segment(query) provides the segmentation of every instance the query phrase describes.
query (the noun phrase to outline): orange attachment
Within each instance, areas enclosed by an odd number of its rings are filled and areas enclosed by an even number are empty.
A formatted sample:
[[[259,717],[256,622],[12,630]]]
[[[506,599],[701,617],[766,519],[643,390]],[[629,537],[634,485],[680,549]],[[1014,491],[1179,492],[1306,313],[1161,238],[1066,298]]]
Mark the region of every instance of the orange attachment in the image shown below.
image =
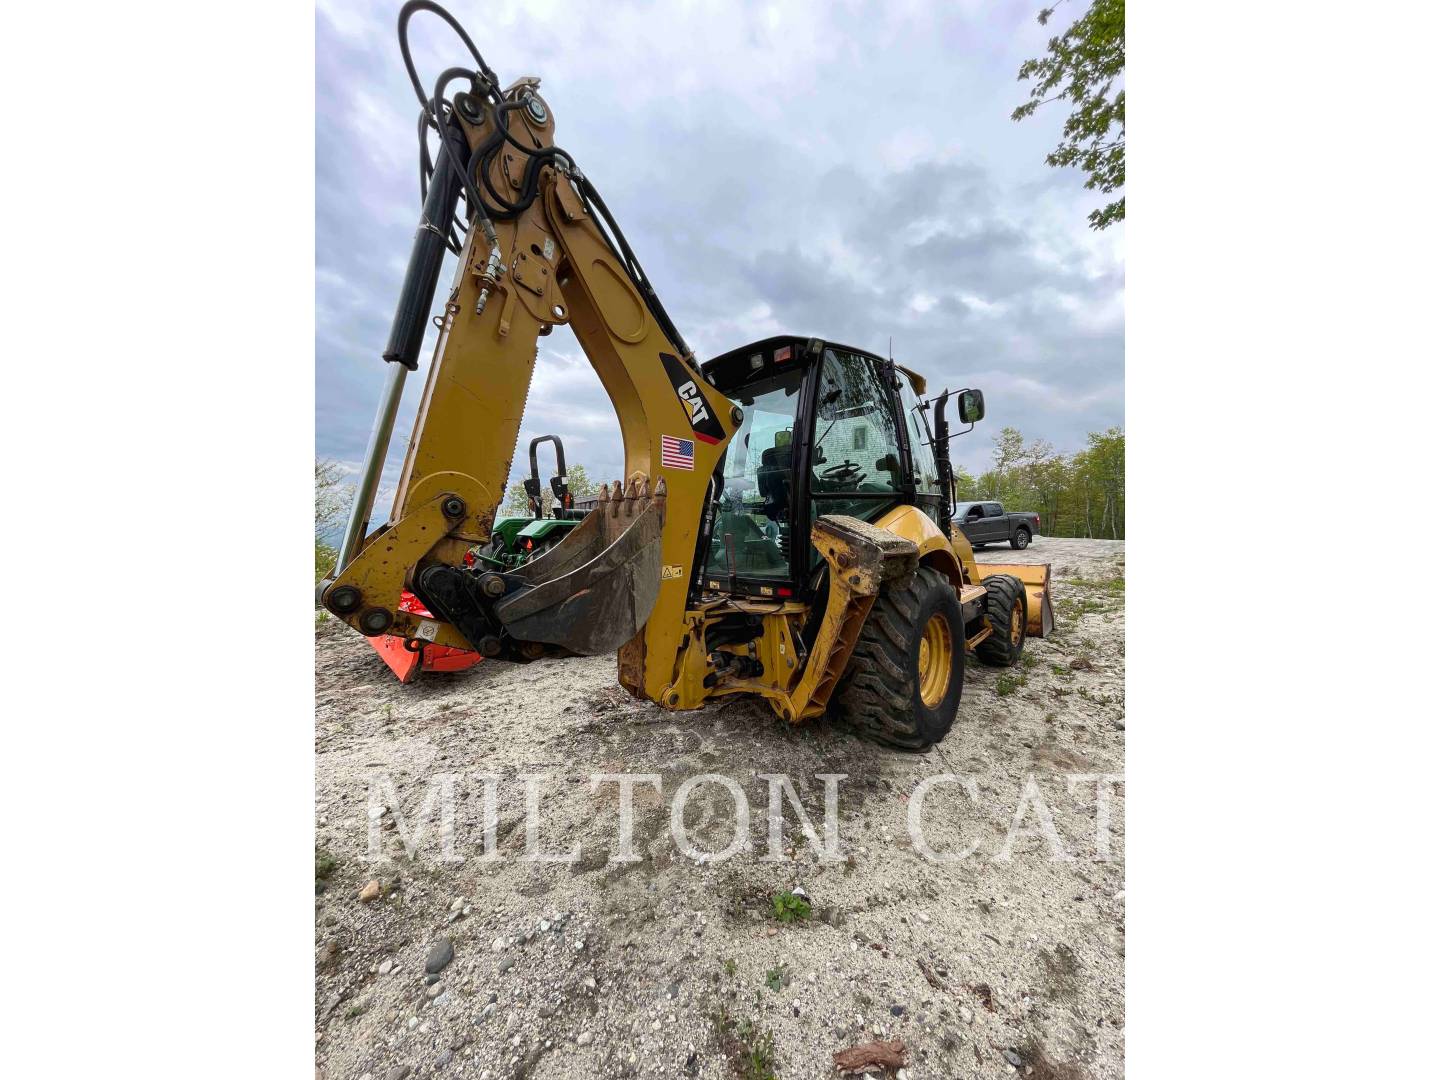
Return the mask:
[[[417,652],[406,648],[404,640],[396,636],[386,634],[366,639],[402,683],[411,683],[424,671],[454,672],[468,669],[484,659],[478,652],[425,643]],[[405,589],[401,594],[398,609],[427,618],[433,617],[413,593]]]

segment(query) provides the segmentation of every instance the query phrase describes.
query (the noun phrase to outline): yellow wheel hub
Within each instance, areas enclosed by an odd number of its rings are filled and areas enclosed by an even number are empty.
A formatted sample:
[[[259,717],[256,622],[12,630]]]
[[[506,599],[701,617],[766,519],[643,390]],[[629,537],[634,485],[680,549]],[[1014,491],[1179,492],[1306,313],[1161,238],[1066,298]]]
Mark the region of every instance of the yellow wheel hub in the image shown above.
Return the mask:
[[[919,647],[918,672],[921,699],[926,708],[934,708],[943,700],[948,690],[954,658],[953,641],[949,623],[943,614],[937,613],[928,620],[924,627]]]
[[[1013,646],[1018,646],[1022,640],[1024,628],[1024,623],[1021,604],[1017,603],[1012,610],[1010,625],[1010,639]]]

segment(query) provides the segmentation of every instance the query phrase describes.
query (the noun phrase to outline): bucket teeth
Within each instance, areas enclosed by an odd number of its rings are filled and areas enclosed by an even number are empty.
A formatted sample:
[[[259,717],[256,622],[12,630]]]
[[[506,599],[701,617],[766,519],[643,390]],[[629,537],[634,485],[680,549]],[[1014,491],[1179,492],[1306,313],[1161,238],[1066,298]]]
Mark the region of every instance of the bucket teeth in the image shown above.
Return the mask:
[[[662,569],[661,552],[665,506],[663,481],[653,481],[647,474],[637,471],[626,480],[601,485],[596,508],[551,551],[506,575],[515,587],[494,605],[494,614],[516,640],[557,644],[586,656],[614,650],[633,638],[649,616],[658,595]]]

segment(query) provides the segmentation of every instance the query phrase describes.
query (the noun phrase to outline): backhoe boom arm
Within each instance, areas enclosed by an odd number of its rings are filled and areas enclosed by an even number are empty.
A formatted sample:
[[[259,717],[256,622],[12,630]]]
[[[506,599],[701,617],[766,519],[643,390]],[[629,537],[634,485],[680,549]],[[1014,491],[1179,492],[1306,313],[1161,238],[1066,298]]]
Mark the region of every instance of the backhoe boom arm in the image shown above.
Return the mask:
[[[587,183],[553,145],[553,116],[529,79],[500,95],[460,94],[445,115],[451,158],[466,157],[470,184],[447,183],[449,159],[436,164],[387,358],[393,364],[335,579],[322,592],[327,607],[363,634],[395,634],[416,647],[426,642],[524,659],[549,642],[588,654],[621,648],[621,676],[632,691],[655,698],[669,682],[685,630],[684,614],[709,479],[738,421],[731,402],[703,380],[694,359],[665,327],[622,239],[614,245],[596,218]],[[552,551],[514,572],[478,575],[463,566],[466,551],[488,540],[511,466],[536,359],[538,338],[562,323],[571,326],[617,412],[624,450],[625,476],[605,490],[601,506]],[[472,219],[439,321],[440,331],[388,522],[362,539],[403,376],[419,340],[414,313],[431,305],[445,237],[460,191],[465,190]],[[402,589],[412,589],[437,617],[429,620],[396,606]],[[505,215],[488,197],[498,191],[521,210]]]

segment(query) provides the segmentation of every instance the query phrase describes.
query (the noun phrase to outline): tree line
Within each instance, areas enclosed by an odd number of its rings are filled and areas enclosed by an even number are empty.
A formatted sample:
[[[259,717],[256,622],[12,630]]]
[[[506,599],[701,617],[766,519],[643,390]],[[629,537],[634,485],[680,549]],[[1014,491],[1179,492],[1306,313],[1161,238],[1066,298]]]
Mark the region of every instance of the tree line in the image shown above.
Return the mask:
[[[1037,439],[1027,444],[1019,429],[1007,426],[993,438],[992,467],[977,477],[957,466],[955,472],[955,498],[960,501],[995,500],[1003,503],[1007,511],[1031,512],[1041,516],[1040,533],[1051,536],[1125,539],[1125,434],[1119,427],[1088,434],[1086,448],[1070,456],[1058,453],[1047,440]]]
[[[1125,434],[1118,426],[1087,435],[1087,447],[1070,456],[1058,453],[1046,439],[1027,441],[1018,429],[1006,426],[993,438],[992,467],[976,477],[958,465],[955,470],[955,498],[960,501],[994,500],[1002,502],[1007,510],[1039,514],[1042,534],[1051,536],[1125,539]],[[315,466],[315,566],[317,582],[333,568],[337,552],[334,543],[345,516],[353,490],[337,462],[316,459]],[[568,466],[569,488],[575,497],[594,494],[597,488],[582,464]],[[528,502],[521,482],[511,485],[499,513],[528,517]],[[551,511],[553,496],[546,481],[541,493],[547,515]]]
[[[315,581],[320,581],[333,569],[338,553],[335,542],[346,517],[353,489],[344,479],[345,474],[338,462],[316,458],[315,463]]]

